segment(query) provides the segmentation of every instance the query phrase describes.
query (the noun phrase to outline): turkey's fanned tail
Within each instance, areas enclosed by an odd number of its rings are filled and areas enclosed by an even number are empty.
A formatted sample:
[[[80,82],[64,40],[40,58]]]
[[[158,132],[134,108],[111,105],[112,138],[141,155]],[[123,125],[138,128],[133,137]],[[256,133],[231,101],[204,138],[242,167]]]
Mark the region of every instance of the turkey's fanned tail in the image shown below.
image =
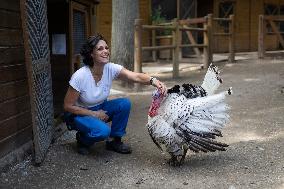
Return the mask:
[[[217,66],[216,66],[211,63],[207,71],[202,84],[201,87],[204,88],[207,94],[207,95],[211,95],[214,94],[214,93],[222,82],[222,80],[219,75],[220,72]]]
[[[179,130],[191,150],[197,152],[201,151],[206,152],[219,150],[223,152],[228,145],[223,143],[218,142],[213,140],[217,136],[222,136],[221,130],[228,121],[229,117],[227,110],[229,110],[229,106],[224,102],[226,95],[231,94],[231,87],[228,91],[224,92],[218,94],[200,98],[191,99],[186,102],[192,107],[190,118],[187,118],[180,116],[180,120],[178,122],[179,126]]]

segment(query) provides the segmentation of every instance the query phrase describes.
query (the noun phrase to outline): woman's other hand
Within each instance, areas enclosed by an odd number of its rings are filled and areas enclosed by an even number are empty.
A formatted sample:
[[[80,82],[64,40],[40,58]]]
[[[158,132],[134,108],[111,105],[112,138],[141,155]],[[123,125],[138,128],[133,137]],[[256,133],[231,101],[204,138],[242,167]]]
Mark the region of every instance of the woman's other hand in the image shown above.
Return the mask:
[[[93,116],[98,118],[103,121],[106,122],[109,120],[109,116],[105,113],[108,112],[103,110],[99,110],[97,111],[93,111]]]

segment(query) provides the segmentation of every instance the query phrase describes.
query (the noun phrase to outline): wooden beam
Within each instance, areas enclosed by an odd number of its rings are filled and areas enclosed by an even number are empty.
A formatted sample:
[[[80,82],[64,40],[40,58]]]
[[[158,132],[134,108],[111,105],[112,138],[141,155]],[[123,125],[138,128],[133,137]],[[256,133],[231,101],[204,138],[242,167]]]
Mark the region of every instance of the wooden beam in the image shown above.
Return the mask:
[[[191,32],[189,31],[186,32],[186,33],[189,40],[192,45],[197,45],[197,44]],[[199,58],[201,55],[200,50],[196,47],[193,48],[195,53]]]
[[[152,44],[150,45],[155,46],[156,46],[156,38],[157,40],[156,35],[156,31],[154,30],[153,29],[151,35],[152,33],[152,40],[151,38]],[[155,63],[157,60],[157,51],[153,50],[152,53],[152,58]]]
[[[278,38],[280,43],[283,49],[284,47],[284,41],[282,35],[280,34],[278,29],[275,23],[272,19],[268,19],[268,21],[270,24],[272,28],[272,29],[275,33]]]
[[[179,21],[180,17],[180,0],[176,0],[177,8],[177,15],[176,17]]]
[[[263,15],[259,15],[259,21],[258,36],[258,58],[263,58],[264,56],[265,51],[264,42],[264,17]]]
[[[229,37],[229,55],[228,60],[230,63],[235,62],[235,37],[234,32],[235,34],[234,27],[234,15],[230,15],[230,20],[232,20],[228,23],[230,23],[229,28],[231,36],[230,34]]]
[[[179,24],[181,25],[185,25],[196,24],[203,23],[207,22],[206,18],[202,17],[198,18],[194,18],[182,20],[179,20]]]
[[[212,35],[213,31],[213,16],[212,14],[208,14],[207,19],[207,28],[208,44],[208,58],[209,64],[213,62],[213,46],[212,48],[213,44],[212,46],[213,39],[212,41],[213,37]]]
[[[178,78],[179,76],[179,53],[180,49],[179,46],[180,38],[179,40],[181,33],[180,35],[179,25],[177,19],[175,19],[174,23],[174,27],[176,28],[174,32],[173,33],[173,43],[175,46],[174,50],[173,51],[173,58],[172,56],[173,62],[173,78]]]
[[[203,49],[203,63],[205,69],[206,67],[206,70],[209,66],[209,53],[208,42],[209,44],[208,34],[207,30],[208,28],[207,24],[204,23],[204,31],[205,29],[203,36],[204,43],[205,47]]]
[[[151,50],[161,50],[170,49],[174,49],[175,47],[175,45],[165,45],[163,46],[156,46],[146,47],[142,47],[142,51]]]
[[[141,73],[142,71],[142,19],[135,19],[135,26],[134,43],[134,49],[135,47],[134,53],[135,51],[134,58],[134,71],[137,72]]]

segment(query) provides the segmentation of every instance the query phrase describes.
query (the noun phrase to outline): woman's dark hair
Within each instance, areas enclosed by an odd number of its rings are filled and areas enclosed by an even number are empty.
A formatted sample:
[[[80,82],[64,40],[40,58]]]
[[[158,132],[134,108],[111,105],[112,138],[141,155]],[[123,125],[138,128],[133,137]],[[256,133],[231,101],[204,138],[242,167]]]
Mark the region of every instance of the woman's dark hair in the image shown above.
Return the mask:
[[[92,67],[94,63],[93,62],[93,57],[92,59],[91,54],[93,50],[93,49],[97,44],[100,40],[104,40],[107,44],[107,42],[103,36],[99,34],[92,36],[89,37],[83,45],[81,49],[80,53],[83,58],[83,62],[84,64],[89,66]]]

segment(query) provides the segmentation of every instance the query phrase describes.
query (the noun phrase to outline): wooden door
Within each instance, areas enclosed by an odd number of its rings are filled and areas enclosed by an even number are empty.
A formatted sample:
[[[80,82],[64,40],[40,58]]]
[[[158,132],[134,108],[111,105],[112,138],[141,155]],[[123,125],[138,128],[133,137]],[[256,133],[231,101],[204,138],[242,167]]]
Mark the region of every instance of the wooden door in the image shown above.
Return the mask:
[[[75,72],[80,66],[81,65],[80,50],[83,44],[91,33],[90,19],[91,17],[90,11],[90,7],[88,7],[82,4],[75,2],[71,1],[70,6],[70,21],[69,19],[70,25],[69,31],[70,33],[70,59],[71,65],[70,69],[71,73]]]
[[[33,127],[33,138],[35,157],[35,163],[39,164],[39,163],[43,162],[44,158],[52,139],[54,130],[53,123],[53,102],[52,85],[50,63],[48,34],[47,21],[47,15],[46,0],[21,0],[21,18],[23,27],[23,31],[25,52],[25,61],[28,75],[30,96]]]

